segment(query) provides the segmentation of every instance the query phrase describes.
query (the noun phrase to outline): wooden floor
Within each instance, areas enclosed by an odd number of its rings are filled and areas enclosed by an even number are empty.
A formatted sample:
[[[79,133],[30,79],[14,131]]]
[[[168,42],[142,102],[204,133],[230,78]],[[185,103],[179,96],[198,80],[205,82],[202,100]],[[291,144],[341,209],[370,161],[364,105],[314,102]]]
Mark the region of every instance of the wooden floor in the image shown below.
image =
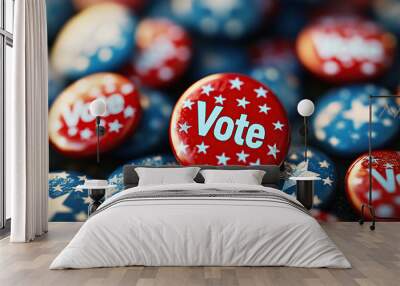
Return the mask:
[[[81,226],[81,223],[50,223],[50,231],[46,236],[32,243],[26,244],[10,244],[7,238],[0,241],[0,286],[35,285],[69,286],[82,285],[132,285],[143,286],[164,285],[168,286],[191,285],[225,285],[229,286],[294,285],[380,285],[385,286],[400,285],[400,223],[378,223],[375,233],[368,230],[368,225],[360,226],[356,223],[341,223],[324,224],[323,227],[350,261],[354,268],[348,270],[328,269],[312,269],[277,267],[140,267],[110,268],[82,270],[48,270],[48,266]]]

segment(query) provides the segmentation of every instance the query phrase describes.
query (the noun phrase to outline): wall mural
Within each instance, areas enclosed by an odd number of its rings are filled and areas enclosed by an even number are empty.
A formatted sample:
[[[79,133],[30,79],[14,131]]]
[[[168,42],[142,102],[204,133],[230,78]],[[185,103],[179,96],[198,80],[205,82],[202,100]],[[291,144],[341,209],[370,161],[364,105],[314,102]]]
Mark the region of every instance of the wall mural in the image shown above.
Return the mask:
[[[313,215],[320,220],[358,220],[360,205],[368,200],[368,135],[369,95],[395,95],[399,86],[400,56],[397,45],[400,35],[400,2],[393,0],[374,1],[238,0],[233,1],[211,0],[89,0],[47,0],[49,51],[49,135],[50,144],[49,221],[83,221],[87,218],[88,192],[74,188],[89,178],[108,179],[109,183],[117,185],[114,192],[122,191],[122,165],[127,164],[145,165],[190,164],[235,165],[282,164],[288,169],[294,169],[303,163],[303,119],[297,112],[297,103],[303,98],[310,98],[315,104],[315,111],[310,120],[309,170],[321,174],[315,191]],[[374,150],[372,167],[373,189],[372,198],[379,217],[400,218],[400,101],[393,98],[373,99],[373,122],[372,143]],[[104,99],[108,110],[99,123],[107,130],[100,140],[101,162],[96,162],[96,139],[95,119],[89,111],[90,102],[98,98]],[[296,187],[287,181],[282,181],[282,190],[293,195]]]

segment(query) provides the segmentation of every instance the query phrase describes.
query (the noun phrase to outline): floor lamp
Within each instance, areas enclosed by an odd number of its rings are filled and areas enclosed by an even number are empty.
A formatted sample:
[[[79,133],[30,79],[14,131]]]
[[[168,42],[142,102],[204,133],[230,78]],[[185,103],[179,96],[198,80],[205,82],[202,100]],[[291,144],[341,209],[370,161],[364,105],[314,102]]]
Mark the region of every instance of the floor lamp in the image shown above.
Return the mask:
[[[372,218],[372,223],[370,226],[370,230],[375,230],[376,218],[374,205],[373,207],[372,202],[372,100],[376,98],[400,98],[400,95],[377,95],[375,96],[369,95],[369,119],[368,142],[368,157],[369,163],[368,161],[369,173],[369,182],[368,199],[368,203],[366,204],[363,203],[361,207],[361,217],[359,221],[360,226],[361,225],[363,224],[365,220],[364,215],[364,211],[366,207],[369,211]]]

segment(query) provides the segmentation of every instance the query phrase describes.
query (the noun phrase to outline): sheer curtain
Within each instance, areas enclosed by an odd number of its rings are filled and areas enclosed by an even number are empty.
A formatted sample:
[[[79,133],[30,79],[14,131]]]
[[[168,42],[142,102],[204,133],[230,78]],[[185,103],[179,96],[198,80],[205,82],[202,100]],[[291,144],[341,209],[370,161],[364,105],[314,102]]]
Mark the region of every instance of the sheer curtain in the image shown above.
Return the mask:
[[[48,169],[47,98],[47,70],[48,66],[47,53],[47,30],[45,0],[17,0],[15,4],[15,36],[13,53],[14,59],[14,65],[11,97],[6,99],[6,187],[11,189],[11,242],[27,242],[32,240],[46,232],[48,226],[47,211],[48,181]]]

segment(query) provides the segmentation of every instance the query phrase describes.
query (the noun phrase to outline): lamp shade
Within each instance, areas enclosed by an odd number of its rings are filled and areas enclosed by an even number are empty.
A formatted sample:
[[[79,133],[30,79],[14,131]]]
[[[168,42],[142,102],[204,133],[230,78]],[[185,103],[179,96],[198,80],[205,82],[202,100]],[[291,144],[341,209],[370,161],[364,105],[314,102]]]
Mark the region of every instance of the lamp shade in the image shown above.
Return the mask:
[[[103,116],[106,112],[106,104],[104,100],[99,98],[100,99],[95,99],[95,100],[91,102],[90,107],[90,111],[91,115],[95,117],[99,116]]]
[[[305,117],[311,116],[314,112],[314,105],[312,101],[308,99],[304,99],[300,101],[297,106],[298,113],[302,116]]]

